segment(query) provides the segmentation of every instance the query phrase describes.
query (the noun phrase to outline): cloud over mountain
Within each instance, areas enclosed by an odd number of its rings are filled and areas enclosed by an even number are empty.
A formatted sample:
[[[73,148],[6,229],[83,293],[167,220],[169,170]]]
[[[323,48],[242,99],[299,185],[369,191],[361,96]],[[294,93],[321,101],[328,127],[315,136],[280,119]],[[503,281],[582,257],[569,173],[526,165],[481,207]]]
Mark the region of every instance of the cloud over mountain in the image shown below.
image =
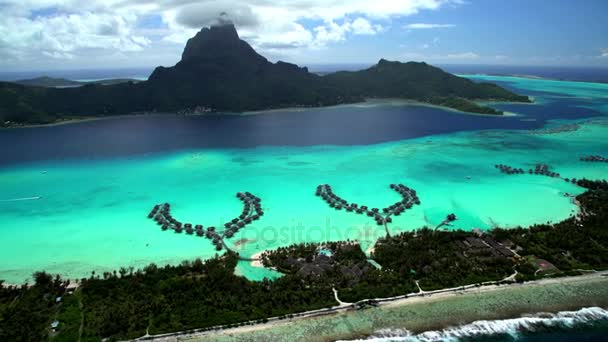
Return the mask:
[[[255,46],[277,51],[281,50],[318,48],[330,43],[344,40],[356,35],[372,35],[383,31],[393,18],[408,16],[424,10],[436,10],[445,5],[459,3],[461,0],[379,0],[371,2],[366,0],[249,0],[90,0],[85,2],[74,0],[4,0],[0,5],[0,58],[7,60],[34,60],[43,56],[58,58],[90,57],[106,54],[112,58],[127,57],[145,49],[155,50],[157,54],[178,48],[170,44],[184,44],[187,38],[202,27],[214,24],[222,17],[234,23],[248,40]],[[4,46],[10,46],[10,53]]]

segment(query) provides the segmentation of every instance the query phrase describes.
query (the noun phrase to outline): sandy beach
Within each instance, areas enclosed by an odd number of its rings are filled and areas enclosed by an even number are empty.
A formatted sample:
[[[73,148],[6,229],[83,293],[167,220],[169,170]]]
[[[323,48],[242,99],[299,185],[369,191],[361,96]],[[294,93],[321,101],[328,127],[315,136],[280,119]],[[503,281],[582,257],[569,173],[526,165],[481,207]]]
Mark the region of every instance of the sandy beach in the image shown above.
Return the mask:
[[[250,263],[252,267],[264,267],[260,258],[261,256],[265,251],[261,251],[256,253],[251,256],[251,259],[253,259]]]

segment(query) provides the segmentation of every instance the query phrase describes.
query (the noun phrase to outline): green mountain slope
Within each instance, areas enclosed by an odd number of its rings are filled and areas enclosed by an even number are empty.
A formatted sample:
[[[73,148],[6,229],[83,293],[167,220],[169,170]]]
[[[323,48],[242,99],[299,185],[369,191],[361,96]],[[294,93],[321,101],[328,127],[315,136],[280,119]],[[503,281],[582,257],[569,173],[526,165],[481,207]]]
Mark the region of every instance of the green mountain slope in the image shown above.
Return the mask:
[[[87,84],[81,87],[65,88],[30,87],[11,83],[0,83],[0,125],[47,123],[67,117],[116,115],[140,112],[193,112],[201,109],[222,112],[232,112],[301,106],[310,107],[359,102],[367,98],[401,98],[454,108],[463,111],[487,114],[502,114],[494,109],[475,104],[472,100],[529,101],[527,97],[518,95],[492,84],[479,84],[450,74],[424,63],[404,63],[381,60],[377,65],[365,70],[354,72],[341,72],[320,76],[296,65],[283,62],[272,63],[258,53],[247,43],[240,39],[234,25],[223,25],[203,29],[188,41],[180,62],[169,68],[157,67],[146,82],[131,82],[107,85],[101,84]]]

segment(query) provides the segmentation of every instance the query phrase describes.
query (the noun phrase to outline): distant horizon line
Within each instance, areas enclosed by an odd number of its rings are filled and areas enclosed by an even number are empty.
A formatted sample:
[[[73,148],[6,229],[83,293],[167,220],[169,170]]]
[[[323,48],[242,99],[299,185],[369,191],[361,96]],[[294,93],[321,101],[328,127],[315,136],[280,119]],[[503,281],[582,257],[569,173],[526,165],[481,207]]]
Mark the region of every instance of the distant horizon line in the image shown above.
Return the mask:
[[[414,60],[398,60],[386,59],[390,61],[398,61],[403,63],[412,62],[424,62],[430,65],[439,66],[470,66],[493,67],[524,67],[547,68],[566,68],[589,69],[604,69],[608,70],[608,65],[556,65],[520,64],[501,64],[479,63],[434,63],[422,60],[418,61]],[[0,74],[26,73],[76,71],[93,71],[116,70],[152,70],[162,65],[155,65],[153,66],[138,66],[108,67],[57,68],[39,69],[0,70]],[[297,65],[301,67],[322,66],[373,66],[379,62],[362,62],[308,63],[295,63],[284,61],[284,62]]]

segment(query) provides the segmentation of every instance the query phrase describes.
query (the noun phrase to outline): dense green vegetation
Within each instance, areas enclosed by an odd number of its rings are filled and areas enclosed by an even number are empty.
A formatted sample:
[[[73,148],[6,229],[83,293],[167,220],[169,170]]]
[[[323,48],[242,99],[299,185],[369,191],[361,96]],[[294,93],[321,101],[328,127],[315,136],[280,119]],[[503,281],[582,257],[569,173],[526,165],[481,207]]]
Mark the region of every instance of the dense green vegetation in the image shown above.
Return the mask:
[[[137,83],[139,81],[132,79],[109,79],[94,81],[88,81],[84,82],[80,81],[75,81],[63,78],[55,78],[45,76],[36,78],[13,81],[15,83],[26,86],[43,87],[68,87],[83,86],[89,84],[109,85],[116,84],[131,82]]]
[[[50,325],[53,320],[59,305],[56,301],[56,297],[62,295],[64,291],[58,278],[54,279],[49,275],[42,272],[34,274],[35,284],[29,288],[25,286],[18,288],[10,288],[0,287],[0,341],[40,341],[47,340],[50,332]]]
[[[492,233],[500,239],[509,239],[522,248],[520,255],[544,259],[554,265],[560,272],[573,273],[582,270],[599,270],[608,269],[608,183],[598,181],[578,180],[578,184],[591,190],[577,197],[582,206],[585,216],[581,218],[571,218],[553,225],[546,224],[533,226],[528,229],[523,228],[513,229],[495,229]],[[521,270],[523,279],[533,279],[535,270],[525,266]]]
[[[450,74],[424,63],[402,63],[383,60],[371,68],[355,72],[340,72],[322,76],[311,73],[305,68],[283,62],[271,63],[252,49],[246,42],[240,40],[234,26],[226,25],[204,29],[188,41],[181,60],[173,68],[158,67],[146,82],[130,82],[110,85],[92,84],[74,88],[27,87],[23,85],[0,82],[0,127],[23,124],[43,124],[67,117],[102,116],[144,112],[178,112],[190,113],[202,110],[213,110],[219,112],[233,112],[288,107],[311,107],[360,102],[367,98],[401,98],[454,108],[463,111],[486,114],[501,114],[493,109],[475,104],[472,99],[529,102],[527,97],[517,95],[495,85],[484,83],[479,84]],[[43,80],[44,85],[52,80]]]
[[[233,274],[238,255],[230,253],[204,262],[197,260],[176,266],[159,267],[151,265],[142,270],[122,269],[118,272],[95,275],[83,280],[78,290],[72,294],[66,294],[65,283],[45,273],[35,273],[35,284],[30,287],[0,287],[0,341],[75,341],[80,336],[83,341],[98,341],[103,338],[118,339],[134,338],[149,333],[154,334],[223,325],[237,325],[264,322],[265,318],[279,316],[284,318],[303,311],[336,305],[331,288],[337,288],[341,301],[352,302],[369,298],[394,296],[417,291],[416,280],[425,291],[435,289],[500,280],[517,270],[519,282],[549,276],[580,274],[583,270],[608,268],[608,182],[578,180],[578,184],[587,188],[587,192],[577,197],[585,214],[553,225],[539,225],[526,229],[495,229],[481,238],[470,232],[456,231],[449,232],[424,229],[387,238],[377,243],[373,257],[383,266],[380,270],[371,266],[358,244],[350,242],[333,242],[322,245],[302,244],[278,249],[264,254],[263,263],[277,267],[287,275],[274,281],[253,282]],[[464,243],[479,240],[504,242],[517,247],[520,258],[499,256],[489,248]],[[555,265],[550,273],[538,272],[538,259]],[[58,333],[53,333],[49,325],[55,320],[59,321]],[[319,252],[321,247],[331,252],[330,258]],[[64,296],[62,301],[56,302],[57,296]]]
[[[114,339],[136,338],[145,335],[147,331],[152,334],[238,323],[278,316],[336,305],[330,288],[319,288],[305,284],[297,278],[287,276],[273,282],[252,282],[234,275],[237,256],[230,253],[223,256],[206,261],[185,262],[178,266],[159,267],[152,265],[138,271],[122,269],[119,273],[107,273],[82,280],[81,288],[74,294],[66,296],[62,304],[55,303],[55,297],[65,291],[59,282],[42,283],[36,278],[36,285],[30,288],[3,288],[0,294],[0,341],[37,341],[49,339],[50,324],[55,318],[60,322],[59,334],[51,340],[64,341],[74,341],[79,334],[81,320],[83,324],[82,337],[83,341],[98,341],[103,337]]]
[[[512,259],[499,256],[493,256],[488,249],[478,251],[470,250],[465,254],[463,249],[458,247],[457,241],[462,241],[467,237],[474,237],[473,233],[461,231],[434,231],[430,229],[422,229],[414,232],[405,232],[397,236],[383,240],[379,242],[374,253],[374,257],[384,268],[398,274],[400,280],[412,282],[418,280],[421,287],[425,290],[431,290],[501,280],[514,272],[514,263]]]

